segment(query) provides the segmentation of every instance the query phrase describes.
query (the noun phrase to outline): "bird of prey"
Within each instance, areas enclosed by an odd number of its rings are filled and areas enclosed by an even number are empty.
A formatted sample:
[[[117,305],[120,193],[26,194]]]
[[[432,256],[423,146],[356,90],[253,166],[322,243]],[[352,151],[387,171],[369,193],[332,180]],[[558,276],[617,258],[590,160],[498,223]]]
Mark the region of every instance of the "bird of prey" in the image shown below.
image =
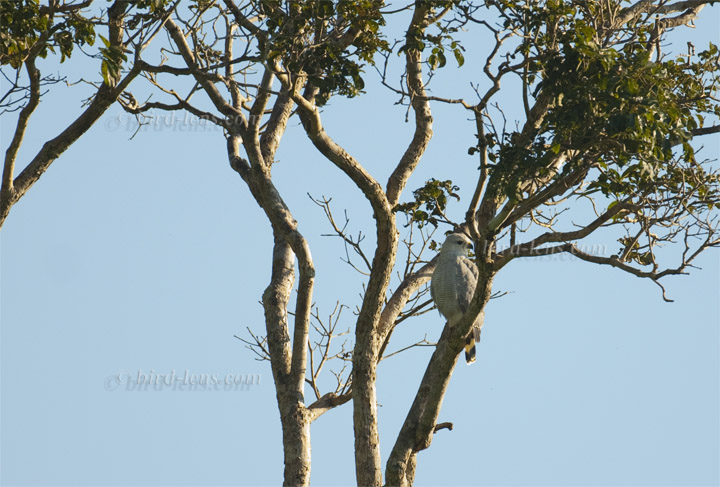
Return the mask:
[[[475,289],[478,277],[478,270],[475,264],[468,256],[468,250],[472,249],[472,243],[469,238],[461,234],[453,233],[448,235],[440,251],[435,269],[432,275],[431,286],[431,295],[439,311],[447,320],[449,327],[457,324],[468,309]],[[465,356],[467,364],[474,363],[476,356],[475,342],[480,341],[480,332],[483,321],[482,311],[476,319],[471,332],[466,339]]]

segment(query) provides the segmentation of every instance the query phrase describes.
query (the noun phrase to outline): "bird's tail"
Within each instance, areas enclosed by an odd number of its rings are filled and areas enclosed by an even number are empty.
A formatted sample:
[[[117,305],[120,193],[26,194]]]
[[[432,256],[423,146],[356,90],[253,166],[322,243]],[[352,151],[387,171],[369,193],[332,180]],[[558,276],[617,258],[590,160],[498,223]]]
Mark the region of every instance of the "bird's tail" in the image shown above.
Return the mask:
[[[465,356],[467,364],[473,364],[476,360],[476,347],[475,343],[480,341],[480,327],[474,327],[472,331],[466,339],[465,350]]]
[[[476,347],[472,335],[467,337],[465,347],[465,358],[467,364],[471,364],[476,361]]]

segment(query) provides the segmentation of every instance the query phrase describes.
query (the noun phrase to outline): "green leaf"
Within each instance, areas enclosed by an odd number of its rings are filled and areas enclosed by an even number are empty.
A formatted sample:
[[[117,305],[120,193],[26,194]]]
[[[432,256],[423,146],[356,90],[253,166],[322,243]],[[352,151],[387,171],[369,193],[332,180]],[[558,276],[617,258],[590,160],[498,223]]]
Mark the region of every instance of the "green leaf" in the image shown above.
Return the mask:
[[[453,53],[457,63],[458,63],[458,67],[462,67],[464,64],[465,60],[463,55],[460,49],[453,49]]]

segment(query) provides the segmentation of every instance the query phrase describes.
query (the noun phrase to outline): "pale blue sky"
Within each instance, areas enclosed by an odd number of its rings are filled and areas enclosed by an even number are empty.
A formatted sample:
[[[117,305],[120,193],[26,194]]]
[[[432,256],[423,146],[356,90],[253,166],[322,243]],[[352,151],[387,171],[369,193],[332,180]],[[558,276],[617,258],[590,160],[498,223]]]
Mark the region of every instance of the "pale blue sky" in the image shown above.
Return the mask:
[[[246,326],[263,333],[261,294],[268,281],[272,240],[268,223],[242,181],[228,166],[222,132],[205,126],[188,131],[180,121],[146,128],[130,141],[126,116],[117,107],[61,157],[13,210],[0,234],[2,277],[0,482],[4,485],[169,485],[280,485],[282,477],[281,432],[269,364],[257,361],[233,335],[244,335]],[[696,262],[703,269],[664,281],[674,303],[664,303],[656,285],[617,271],[565,258],[513,262],[496,278],[495,289],[511,293],[490,303],[476,365],[456,367],[439,419],[454,422],[455,430],[438,432],[430,449],[419,454],[416,485],[600,486],[719,485],[720,392],[719,331],[720,252],[711,250]],[[338,216],[347,208],[353,230],[373,235],[370,207],[347,179],[313,149],[294,120],[279,150],[274,179],[310,242],[317,269],[315,299],[322,315],[328,314],[338,299],[354,308],[363,279],[339,260],[344,254],[340,240],[324,237],[328,224],[306,195],[331,197]],[[405,110],[367,74],[368,95],[356,100],[333,102],[323,113],[326,129],[383,182],[406,145],[411,127],[404,122]],[[455,180],[463,200],[448,211],[460,220],[474,187],[477,162],[466,153],[473,140],[473,125],[459,108],[436,105],[433,142],[408,189],[418,187],[429,177]],[[389,454],[432,350],[413,349],[380,364],[378,389],[382,458]],[[325,415],[312,425],[313,458],[312,485],[354,485],[350,403]],[[108,379],[125,372],[133,377],[151,371],[166,374],[260,374],[260,383],[235,390],[107,390]],[[21,156],[25,161],[74,114],[86,92],[82,86],[57,86],[38,108]],[[472,96],[467,80],[479,78],[477,63],[469,53],[467,64],[459,71],[451,61],[433,82],[436,95]],[[423,337],[438,338],[443,323],[435,312],[404,323],[393,336],[393,351]],[[718,41],[719,8],[706,9],[691,34],[699,50],[709,40]],[[84,61],[73,59],[67,66],[69,80],[88,75]],[[703,140],[705,158],[720,156],[717,135]],[[15,119],[2,117],[2,150]],[[614,254],[617,243],[594,239]],[[344,313],[342,328],[352,327],[352,313]],[[512,94],[506,98],[508,113],[514,110]]]

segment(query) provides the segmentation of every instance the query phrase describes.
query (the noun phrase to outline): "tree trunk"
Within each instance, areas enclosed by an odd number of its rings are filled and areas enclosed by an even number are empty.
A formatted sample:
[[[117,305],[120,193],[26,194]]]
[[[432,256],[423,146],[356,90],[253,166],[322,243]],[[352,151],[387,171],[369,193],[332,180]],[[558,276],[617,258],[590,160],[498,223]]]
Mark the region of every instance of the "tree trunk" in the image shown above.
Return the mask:
[[[310,485],[311,460],[310,419],[306,409],[303,404],[290,397],[278,398],[281,412],[281,420],[283,436],[284,468],[283,487],[301,487]]]
[[[358,486],[377,486],[382,484],[378,428],[376,385],[376,362],[373,357],[366,355],[353,361],[353,413],[355,448],[356,478]]]
[[[353,411],[355,446],[356,480],[360,487],[382,486],[382,468],[379,443],[376,386],[376,370],[381,343],[379,326],[386,293],[397,252],[398,240],[394,216],[389,208],[385,206],[376,208],[377,228],[377,246],[373,260],[372,271],[356,327],[356,342],[353,354]]]
[[[386,465],[386,486],[405,486],[412,485],[416,463],[414,457],[417,452],[429,446],[436,419],[457,358],[464,346],[464,339],[458,332],[454,338],[449,336],[458,331],[446,327],[431,358],[420,386]]]

